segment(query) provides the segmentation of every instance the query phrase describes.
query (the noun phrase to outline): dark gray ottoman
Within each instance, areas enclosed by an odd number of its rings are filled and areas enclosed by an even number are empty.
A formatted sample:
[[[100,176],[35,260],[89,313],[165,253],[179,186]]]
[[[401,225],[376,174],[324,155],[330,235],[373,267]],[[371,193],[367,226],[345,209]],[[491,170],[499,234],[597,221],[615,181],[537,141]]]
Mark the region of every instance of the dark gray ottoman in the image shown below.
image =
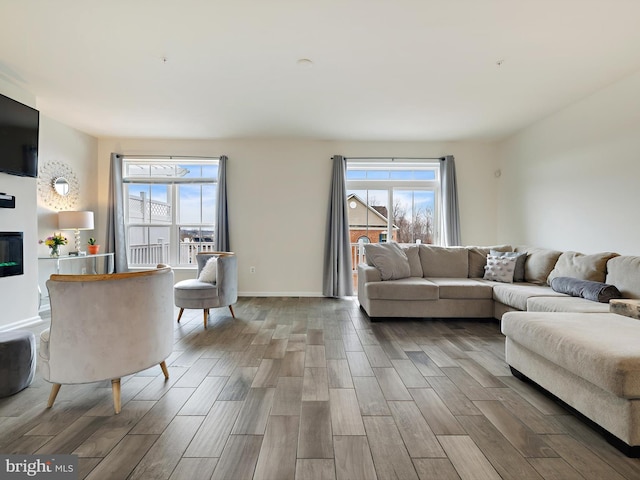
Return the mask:
[[[36,352],[35,335],[29,331],[17,330],[16,331],[0,332],[0,398],[15,394],[30,385],[34,377],[36,364]]]

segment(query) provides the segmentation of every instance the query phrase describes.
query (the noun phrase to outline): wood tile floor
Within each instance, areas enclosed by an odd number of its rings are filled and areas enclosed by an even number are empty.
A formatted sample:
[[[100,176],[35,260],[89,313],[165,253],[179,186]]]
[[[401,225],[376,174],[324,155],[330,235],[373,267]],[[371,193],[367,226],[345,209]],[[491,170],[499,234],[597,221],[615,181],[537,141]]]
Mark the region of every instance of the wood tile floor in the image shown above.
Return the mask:
[[[51,386],[38,377],[29,389],[0,401],[0,453],[50,453],[79,455],[80,478],[117,480],[122,479],[392,479],[640,479],[640,461],[624,457],[584,423],[529,386],[512,377],[503,359],[504,341],[496,321],[444,320],[369,322],[354,299],[280,298],[242,298],[235,309],[237,320],[230,319],[227,308],[214,310],[207,331],[203,329],[200,311],[186,311],[181,324],[176,326],[175,351],[168,360],[170,380],[166,383],[158,366],[122,380],[122,413],[113,415],[109,383],[63,387],[52,410],[44,409]]]

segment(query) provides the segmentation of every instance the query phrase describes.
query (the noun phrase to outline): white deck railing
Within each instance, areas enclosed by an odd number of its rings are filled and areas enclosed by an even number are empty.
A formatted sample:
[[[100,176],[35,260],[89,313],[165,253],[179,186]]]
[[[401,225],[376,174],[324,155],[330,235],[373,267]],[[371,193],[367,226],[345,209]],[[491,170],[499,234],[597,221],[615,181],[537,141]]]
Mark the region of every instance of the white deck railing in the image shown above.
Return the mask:
[[[197,252],[211,252],[215,251],[215,247],[214,242],[180,242],[180,255],[179,262],[181,265],[188,264],[197,264],[196,257]]]
[[[359,263],[366,263],[364,244],[364,242],[360,242],[356,243],[351,243],[351,250],[352,268],[355,275],[357,271],[357,267]]]
[[[166,263],[169,259],[169,245],[165,243],[155,243],[157,244],[135,245],[130,245],[129,250],[129,265],[153,265],[161,263]]]
[[[133,245],[129,245],[129,265],[155,265],[159,263],[166,263],[170,261],[170,251],[168,243],[154,243],[156,244]],[[179,265],[186,265],[197,264],[196,255],[199,252],[208,252],[215,251],[215,247],[214,242],[180,242],[179,255]]]

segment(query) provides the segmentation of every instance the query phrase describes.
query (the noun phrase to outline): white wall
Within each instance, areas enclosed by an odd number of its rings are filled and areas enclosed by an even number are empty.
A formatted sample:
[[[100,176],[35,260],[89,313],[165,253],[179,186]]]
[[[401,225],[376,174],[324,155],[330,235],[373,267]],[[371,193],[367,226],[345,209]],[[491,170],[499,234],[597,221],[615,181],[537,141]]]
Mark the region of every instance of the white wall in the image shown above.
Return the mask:
[[[103,139],[99,141],[99,190],[100,218],[104,219],[108,194],[109,159],[111,151],[125,154],[229,156],[228,181],[231,246],[238,256],[239,268],[239,289],[242,295],[320,295],[322,290],[323,256],[331,173],[331,157],[334,153],[348,156],[390,156],[437,157],[452,153],[456,158],[460,199],[463,244],[493,244],[496,240],[496,182],[494,171],[498,167],[494,145],[481,143],[371,142],[344,142],[291,139],[244,139],[199,141],[123,139]],[[106,223],[101,223],[98,240],[103,243]],[[193,272],[177,272],[176,279],[193,276]],[[249,274],[249,266],[256,266],[256,274]]]
[[[85,210],[94,211],[94,222],[99,225],[100,220],[97,215],[97,171],[95,167],[97,163],[98,140],[88,135],[41,114],[40,118],[39,163],[40,168],[47,162],[54,161],[63,162],[70,167],[77,179],[79,187],[78,201],[72,210]],[[38,232],[38,238],[42,240],[56,232],[61,232],[58,228],[57,211],[38,198],[37,214]],[[38,282],[43,295],[42,308],[48,308],[47,293],[45,282],[55,270],[55,264],[50,260],[38,260]],[[60,248],[62,255],[75,250],[75,237],[73,231],[63,231],[63,235],[68,239],[68,244]],[[45,257],[49,255],[50,251],[46,245],[42,244],[37,247],[38,256]],[[88,238],[94,235],[95,231],[81,231],[81,240],[84,247]]]
[[[98,140],[41,114],[40,126],[39,161],[40,166],[50,161],[62,161],[70,167],[78,180],[79,188],[78,202],[72,210],[86,210],[93,211],[97,204],[97,174],[96,169]],[[55,232],[59,232],[57,221],[57,210],[38,199],[38,232],[39,238],[43,239]],[[74,251],[74,235],[72,231],[62,232],[70,242],[61,248],[61,253],[65,254],[70,251]],[[49,248],[41,244],[38,251],[39,255],[48,255]],[[81,232],[81,239],[84,245],[89,236],[93,236],[93,232]]]
[[[498,146],[502,172],[498,205],[498,238],[500,242],[519,243],[590,253],[601,251],[613,251],[623,254],[640,255],[640,224],[637,220],[640,195],[638,180],[640,176],[640,71],[580,101],[518,133]]]

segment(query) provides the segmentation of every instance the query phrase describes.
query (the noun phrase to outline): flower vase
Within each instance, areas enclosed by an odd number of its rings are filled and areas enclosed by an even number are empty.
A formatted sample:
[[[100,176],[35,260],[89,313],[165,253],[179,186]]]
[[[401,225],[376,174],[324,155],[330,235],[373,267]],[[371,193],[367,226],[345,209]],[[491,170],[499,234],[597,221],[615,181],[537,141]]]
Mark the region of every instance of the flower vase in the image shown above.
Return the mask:
[[[50,252],[50,257],[55,258],[59,257],[59,247],[58,245],[54,245],[50,247],[51,251]]]

